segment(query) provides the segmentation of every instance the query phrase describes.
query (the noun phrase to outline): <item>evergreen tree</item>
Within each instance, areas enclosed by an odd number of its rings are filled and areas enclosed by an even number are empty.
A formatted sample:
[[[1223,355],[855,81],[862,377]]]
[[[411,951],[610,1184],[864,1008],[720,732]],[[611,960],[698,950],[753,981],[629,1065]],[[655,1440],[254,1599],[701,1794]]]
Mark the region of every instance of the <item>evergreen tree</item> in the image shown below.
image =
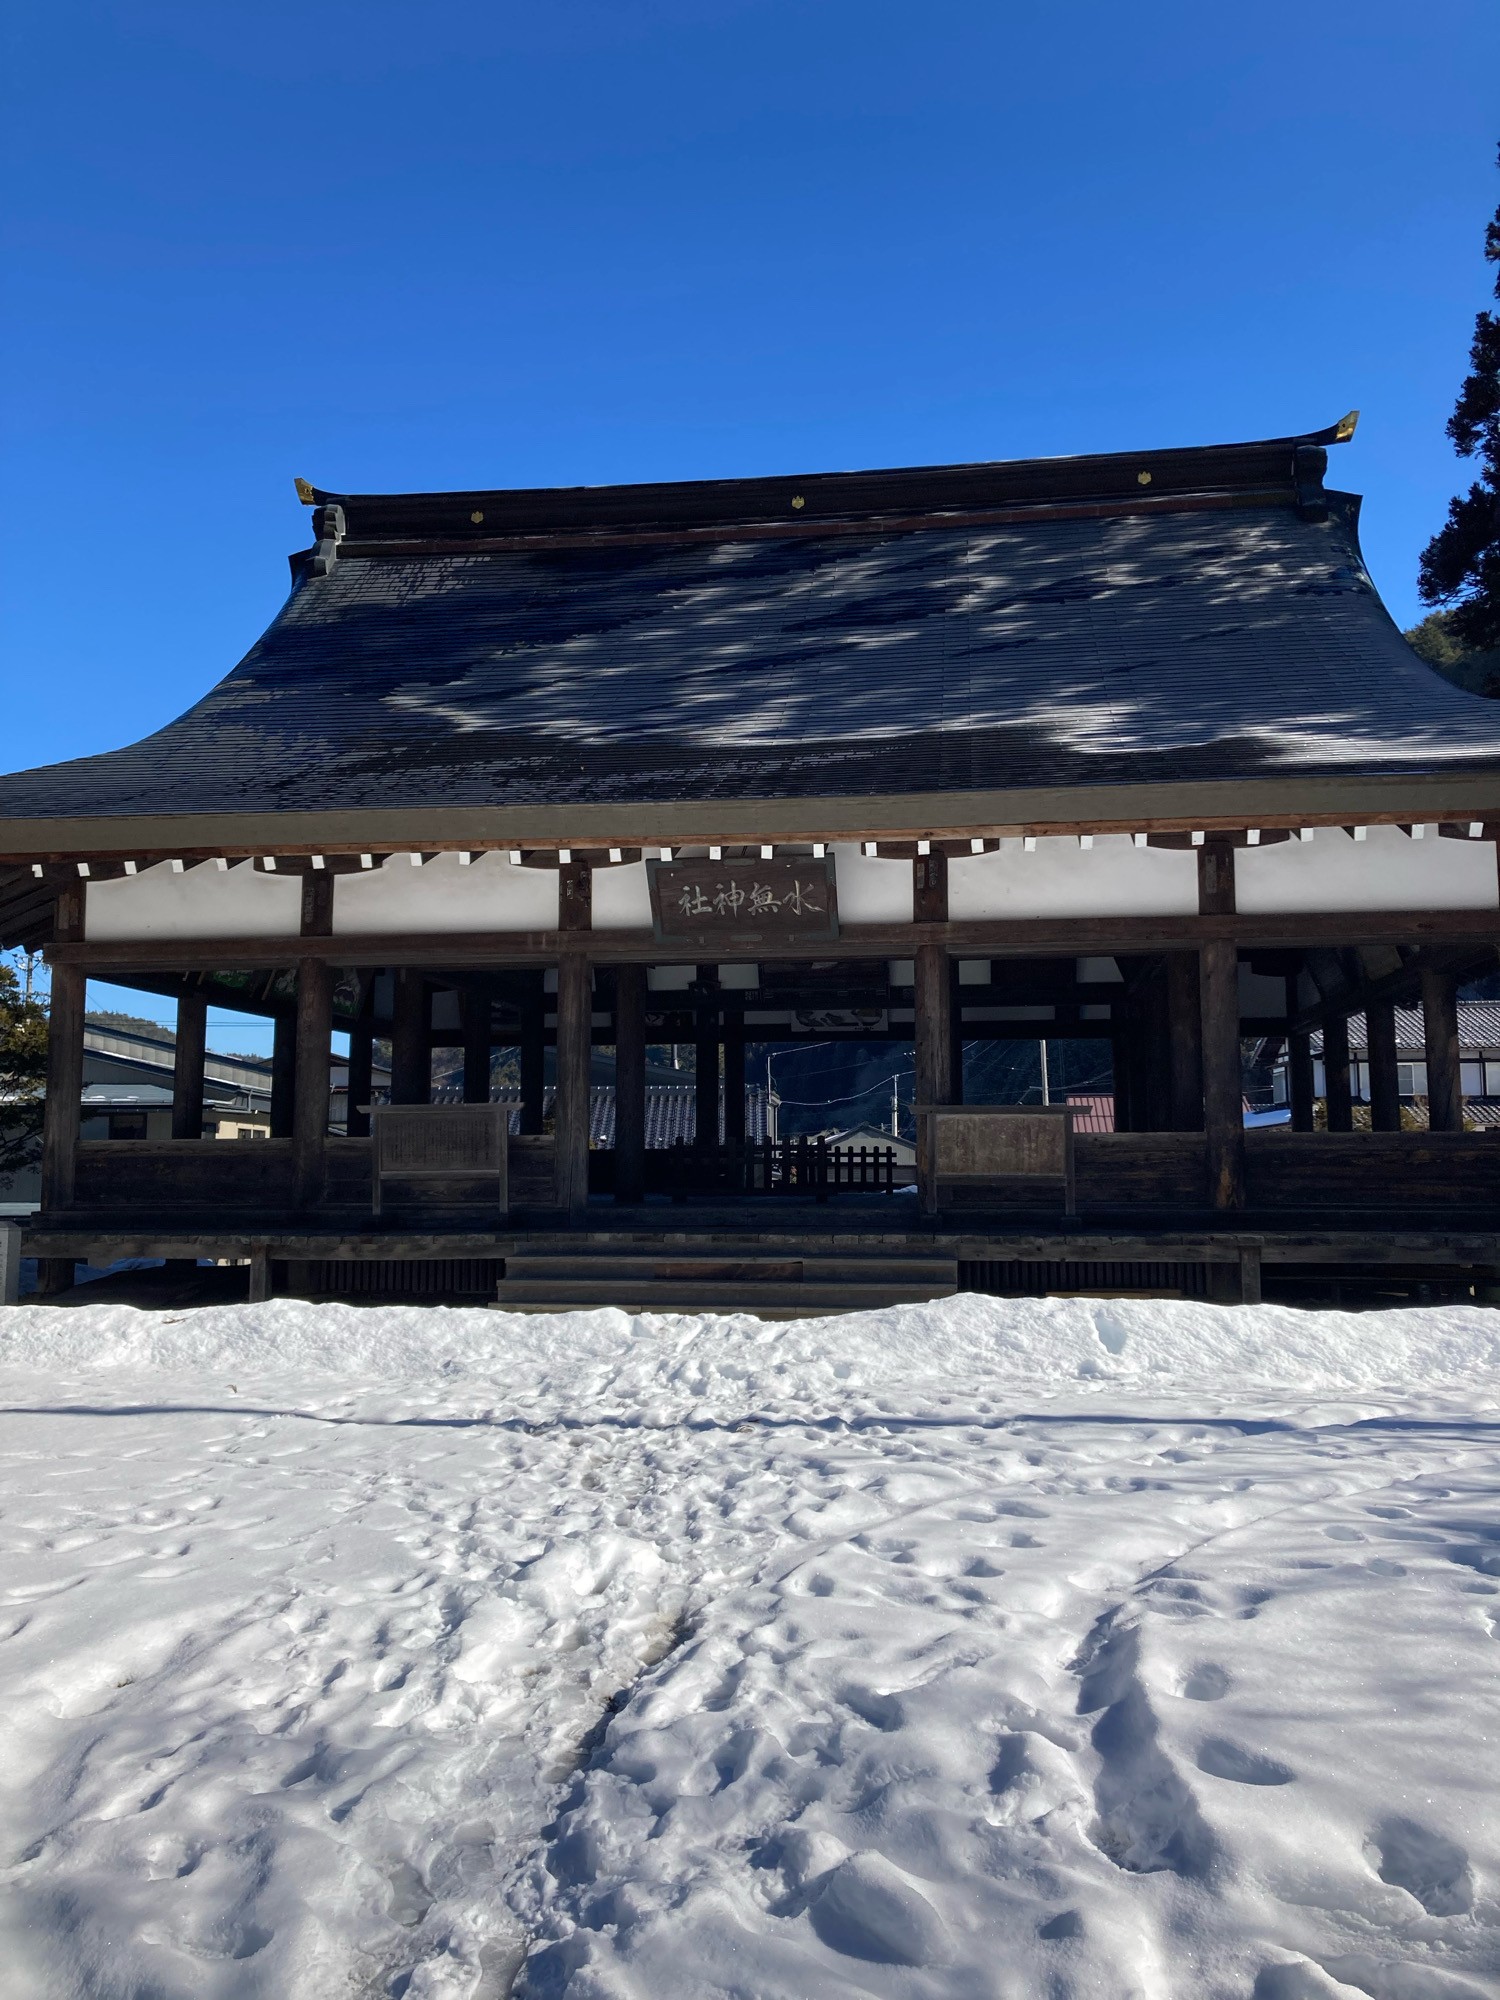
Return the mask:
[[[11,1172],[37,1158],[42,1122],[47,1055],[47,1016],[42,1004],[25,998],[12,968],[0,961],[0,1174]]]
[[[1448,629],[1464,646],[1478,650],[1500,646],[1500,314],[1483,310],[1477,316],[1468,373],[1446,431],[1461,456],[1478,460],[1480,475],[1467,494],[1451,500],[1447,522],[1429,544],[1421,557],[1419,592],[1424,603],[1449,606]],[[1486,231],[1485,257],[1500,267],[1500,210],[1499,206]],[[1495,293],[1500,300],[1500,274],[1497,270]]]

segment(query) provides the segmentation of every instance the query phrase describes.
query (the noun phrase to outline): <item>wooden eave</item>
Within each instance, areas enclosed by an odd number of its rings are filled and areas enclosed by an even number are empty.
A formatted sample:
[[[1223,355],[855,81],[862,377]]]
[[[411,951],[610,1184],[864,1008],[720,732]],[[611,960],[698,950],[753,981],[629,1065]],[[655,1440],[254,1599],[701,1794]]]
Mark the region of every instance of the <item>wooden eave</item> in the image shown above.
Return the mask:
[[[1132,832],[1162,833],[1500,819],[1500,771],[1255,778],[1242,780],[791,799],[678,801],[508,807],[169,814],[0,820],[0,867],[27,868],[35,862],[120,858],[284,855],[533,848],[827,842]]]

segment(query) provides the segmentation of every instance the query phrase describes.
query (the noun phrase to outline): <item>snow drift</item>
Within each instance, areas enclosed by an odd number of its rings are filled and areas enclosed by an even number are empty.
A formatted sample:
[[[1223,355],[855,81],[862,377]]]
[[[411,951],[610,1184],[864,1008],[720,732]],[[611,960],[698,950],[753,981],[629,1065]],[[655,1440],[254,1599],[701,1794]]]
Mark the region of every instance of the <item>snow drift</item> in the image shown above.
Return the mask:
[[[109,1306],[0,1313],[1,1869],[8,1993],[173,2000],[354,1996],[884,1996],[1448,2000],[1500,1991],[1500,1409],[1500,1316],[1477,1308],[1346,1316],[1178,1303],[958,1300],[814,1322],[351,1308],[285,1302],[160,1316]]]

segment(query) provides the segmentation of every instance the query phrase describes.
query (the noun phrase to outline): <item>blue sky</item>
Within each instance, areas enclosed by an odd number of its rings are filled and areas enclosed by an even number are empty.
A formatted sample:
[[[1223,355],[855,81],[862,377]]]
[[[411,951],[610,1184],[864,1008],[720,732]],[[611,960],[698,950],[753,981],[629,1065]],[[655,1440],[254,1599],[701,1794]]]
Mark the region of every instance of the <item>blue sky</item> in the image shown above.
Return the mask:
[[[7,314],[0,371],[6,429],[2,769],[113,748],[176,715],[240,657],[285,595],[287,553],[308,538],[292,475],[351,491],[595,482],[1096,451],[1280,434],[1364,410],[1358,441],[1334,456],[1333,480],[1365,493],[1365,551],[1394,615],[1412,621],[1416,557],[1464,472],[1442,434],[1488,279],[1482,228],[1500,193],[1500,9],[1491,1],[1022,6],[1006,0],[551,0],[538,4],[175,4],[22,0],[4,31]]]

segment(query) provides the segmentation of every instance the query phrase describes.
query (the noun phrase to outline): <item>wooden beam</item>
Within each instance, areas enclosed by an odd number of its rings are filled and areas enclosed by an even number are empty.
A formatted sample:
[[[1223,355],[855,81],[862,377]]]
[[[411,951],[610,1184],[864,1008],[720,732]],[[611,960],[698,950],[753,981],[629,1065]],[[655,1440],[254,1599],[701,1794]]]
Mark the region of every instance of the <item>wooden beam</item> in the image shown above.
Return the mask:
[[[588,1196],[589,1112],[592,996],[591,967],[586,959],[570,956],[559,965],[557,1004],[557,1086],[555,1104],[556,1176],[559,1205],[571,1219],[580,1220],[586,1215]]]
[[[1459,1132],[1463,1130],[1460,1048],[1456,1004],[1457,982],[1453,973],[1426,968],[1421,975],[1421,997],[1425,1031],[1429,1127],[1432,1131]]]
[[[1382,1218],[1360,1227],[1312,1230],[1295,1227],[1237,1229],[1227,1217],[1224,1227],[1212,1230],[1165,1222],[1159,1227],[1069,1230],[1043,1229],[896,1229],[879,1232],[894,1254],[947,1255],[966,1261],[1055,1261],[1235,1263],[1244,1249],[1257,1249],[1265,1265],[1367,1264],[1387,1268],[1427,1264],[1500,1269],[1500,1232],[1479,1230],[1394,1230]],[[219,1226],[58,1227],[31,1222],[22,1227],[22,1254],[67,1263],[157,1257],[251,1257],[257,1250],[283,1260],[505,1257],[558,1245],[621,1253],[622,1241],[652,1255],[662,1255],[661,1232],[564,1231],[561,1225],[483,1230],[372,1231],[363,1226],[309,1229],[305,1223],[270,1227],[258,1220]],[[742,1242],[795,1254],[815,1243],[819,1254],[835,1253],[842,1239],[823,1225],[816,1234],[784,1225],[745,1231]],[[714,1220],[703,1224],[716,1255],[723,1251],[722,1227]],[[869,1242],[867,1221],[857,1232]]]
[[[1394,1002],[1387,1000],[1367,1001],[1365,1008],[1370,1089],[1371,1124],[1374,1131],[1399,1131],[1401,1127],[1398,1050]]]
[[[925,856],[917,856],[913,862],[913,883],[914,917],[918,923],[946,923],[949,913],[948,890],[948,859],[946,853],[940,849]]]
[[[1425,911],[1277,915],[1113,916],[844,925],[838,939],[818,942],[818,959],[909,957],[924,943],[934,942],[956,956],[1002,958],[1153,953],[1196,948],[1224,940],[1244,951],[1369,944],[1494,947],[1500,940],[1500,911]],[[415,967],[547,967],[574,953],[598,963],[658,962],[674,955],[647,930],[429,934],[395,939],[388,935],[338,938],[338,963],[351,967],[386,967],[398,950],[403,964]],[[49,963],[82,963],[93,977],[129,979],[135,969],[158,972],[287,966],[327,951],[327,940],[300,938],[155,941],[123,943],[63,941],[49,948]]]
[[[576,860],[559,866],[559,924],[562,931],[574,934],[589,934],[592,921],[592,868],[585,860]]]
[[[1493,772],[1437,774],[1279,775],[1236,780],[1188,779],[1127,783],[743,800],[730,799],[464,807],[362,808],[312,811],[278,808],[273,821],[266,811],[140,814],[37,819],[0,818],[0,866],[57,858],[115,855],[140,858],[278,855],[502,848],[688,845],[972,837],[977,834],[1165,831],[1483,821],[1500,819],[1500,780]]]
[[[172,1137],[176,1139],[197,1139],[202,1137],[206,1035],[207,997],[202,990],[187,989],[180,993],[177,1001],[173,1072]]]
[[[303,873],[301,903],[301,933],[303,937],[328,938],[333,932],[334,887],[332,874],[325,869]]]
[[[312,1208],[321,1200],[324,1188],[326,1142],[329,1111],[330,1052],[332,1024],[333,971],[326,961],[308,960],[299,968],[295,1035],[294,1104],[292,1130],[292,1172],[293,1206],[300,1210]]]
[[[48,1033],[48,1055],[41,1172],[41,1207],[44,1215],[67,1209],[73,1202],[83,1075],[86,977],[78,967],[56,965],[52,970]]]
[[[951,1102],[951,992],[948,955],[939,943],[920,944],[914,955],[914,1071],[915,1101],[920,1105],[939,1105]],[[937,1185],[932,1150],[932,1119],[917,1117],[916,1168],[920,1203],[925,1214],[936,1213]]]
[[[1234,946],[1216,941],[1205,947],[1201,956],[1201,1004],[1204,1107],[1209,1199],[1216,1209],[1243,1208],[1245,1197],[1243,1102],[1239,1024],[1238,965]]]
[[[1232,845],[1220,839],[1211,839],[1197,850],[1199,905],[1200,914],[1224,917],[1234,916],[1236,908],[1235,850]]]
[[[645,1007],[646,991],[646,968],[639,965],[617,967],[614,974],[615,988],[616,1113],[615,1130],[615,1200],[625,1204],[637,1204],[644,1200],[646,1079]]]

